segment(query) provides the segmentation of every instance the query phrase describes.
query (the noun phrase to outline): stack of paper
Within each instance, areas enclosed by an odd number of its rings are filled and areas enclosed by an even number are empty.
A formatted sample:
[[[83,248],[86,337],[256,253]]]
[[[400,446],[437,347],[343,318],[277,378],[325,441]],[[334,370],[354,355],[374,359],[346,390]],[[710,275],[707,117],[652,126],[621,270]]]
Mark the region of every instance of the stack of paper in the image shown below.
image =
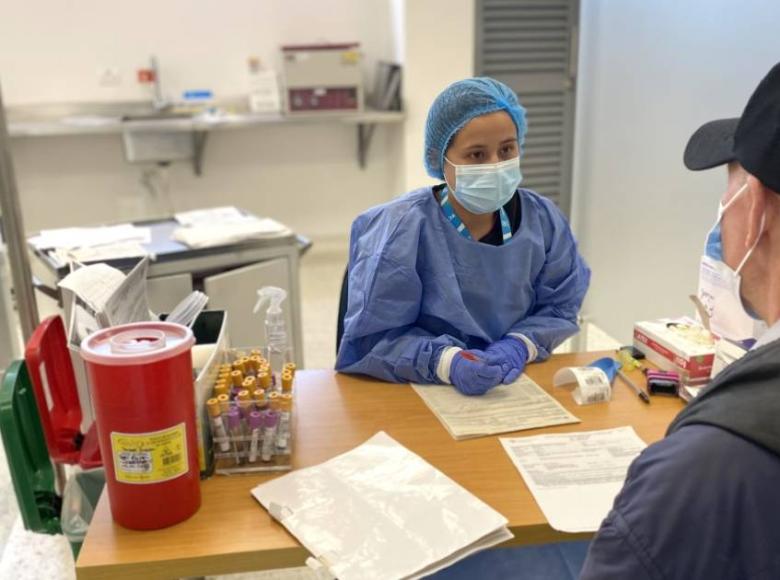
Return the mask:
[[[418,578],[428,575],[480,550],[510,539],[512,535],[506,527],[507,519],[381,431],[356,449],[317,466],[299,470],[261,485],[252,490],[252,495],[314,555],[306,564],[323,572],[323,576],[346,580]]]
[[[233,206],[226,206],[178,213],[174,216],[182,226],[173,231],[172,238],[194,249],[230,244],[246,240],[278,236],[288,235],[292,232],[284,225],[270,218],[261,218],[245,214]]]
[[[457,440],[563,424],[578,423],[579,419],[569,412],[526,375],[522,375],[517,381],[509,385],[503,385],[493,388],[484,395],[477,397],[464,396],[450,385],[411,385],[452,436]]]
[[[622,488],[629,465],[646,446],[630,426],[607,430],[544,435],[520,438],[501,438],[501,443],[517,468],[551,526],[556,530],[573,533],[597,531],[611,508],[617,494]]]
[[[67,291],[63,296],[70,306],[70,319],[68,323],[69,340],[74,347],[78,347],[86,336],[99,329],[127,323],[151,320],[153,316],[148,307],[146,291],[146,278],[149,259],[144,257],[127,276],[119,270],[102,263],[78,267],[61,281],[58,286]]]

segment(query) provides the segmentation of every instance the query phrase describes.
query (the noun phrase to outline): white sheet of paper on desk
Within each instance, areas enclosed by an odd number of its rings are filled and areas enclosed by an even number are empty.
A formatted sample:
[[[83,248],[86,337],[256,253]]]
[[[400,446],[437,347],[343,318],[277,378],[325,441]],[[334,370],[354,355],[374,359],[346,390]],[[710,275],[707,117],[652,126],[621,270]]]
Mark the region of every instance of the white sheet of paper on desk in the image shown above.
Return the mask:
[[[420,578],[452,564],[468,555],[511,538],[506,518],[383,432],[379,432],[361,446],[319,465],[296,471],[255,487],[251,494],[315,556],[307,563],[313,568],[326,568],[331,577],[347,580],[373,578]]]
[[[527,375],[523,375],[511,385],[502,385],[495,387],[482,396],[465,396],[449,385],[411,385],[452,436],[457,440],[564,424],[578,423],[579,419],[573,415],[531,379]]]
[[[543,435],[519,438],[501,438],[501,443],[523,478],[540,508],[554,529],[571,533],[596,531],[611,508],[615,498],[622,487],[629,465],[646,446],[630,426],[606,430]]]

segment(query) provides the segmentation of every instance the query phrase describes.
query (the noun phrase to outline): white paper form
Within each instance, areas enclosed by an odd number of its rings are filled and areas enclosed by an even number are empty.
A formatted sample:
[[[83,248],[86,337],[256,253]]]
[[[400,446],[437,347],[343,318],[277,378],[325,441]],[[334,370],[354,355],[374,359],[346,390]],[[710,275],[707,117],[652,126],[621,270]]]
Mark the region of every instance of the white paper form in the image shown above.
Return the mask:
[[[484,395],[474,397],[463,395],[450,385],[412,385],[421,398],[442,423],[454,439],[459,440],[515,431],[565,424],[578,423],[580,420],[568,411],[526,375],[522,375],[518,380],[509,385],[501,385],[493,388]]]
[[[429,574],[473,553],[511,538],[506,518],[383,432],[379,432],[363,444],[322,464],[296,471],[255,487],[251,494],[312,553],[316,559],[306,563],[313,568],[326,568],[330,576],[345,580],[416,578]]]
[[[69,340],[72,345],[77,346],[90,333],[97,329],[131,322],[146,321],[152,318],[148,308],[146,292],[146,278],[149,260],[144,257],[127,276],[119,270],[102,263],[80,267],[72,272],[59,283],[60,287],[70,292],[73,307],[69,328]]]
[[[608,430],[543,435],[519,438],[501,438],[501,443],[525,481],[540,508],[554,529],[569,533],[597,531],[612,506],[614,499],[622,487],[629,465],[646,446],[631,427],[622,427]]]

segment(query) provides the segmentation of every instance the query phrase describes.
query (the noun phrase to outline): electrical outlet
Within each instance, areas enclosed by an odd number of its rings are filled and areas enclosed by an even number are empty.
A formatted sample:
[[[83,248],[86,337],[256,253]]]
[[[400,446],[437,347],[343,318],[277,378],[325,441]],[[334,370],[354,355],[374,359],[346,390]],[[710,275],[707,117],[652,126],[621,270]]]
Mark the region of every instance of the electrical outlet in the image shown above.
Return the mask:
[[[118,67],[110,66],[102,67],[97,70],[97,78],[99,86],[104,87],[116,87],[121,85],[121,74]]]

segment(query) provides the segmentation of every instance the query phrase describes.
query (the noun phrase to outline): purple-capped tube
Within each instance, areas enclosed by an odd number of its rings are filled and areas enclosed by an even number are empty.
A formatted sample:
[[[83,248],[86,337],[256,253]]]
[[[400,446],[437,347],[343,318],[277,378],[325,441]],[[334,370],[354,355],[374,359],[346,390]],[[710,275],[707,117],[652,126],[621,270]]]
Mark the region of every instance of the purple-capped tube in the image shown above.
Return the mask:
[[[231,438],[233,442],[236,462],[237,465],[241,463],[240,457],[242,444],[241,439],[242,435],[240,410],[236,407],[232,407],[228,410],[227,417],[228,427]]]
[[[257,459],[263,425],[263,419],[260,411],[253,411],[249,413],[248,420],[248,427],[250,435],[249,462],[254,463]]]
[[[262,461],[266,462],[271,461],[274,454],[276,434],[276,430],[279,419],[279,414],[274,411],[267,411],[263,413],[263,433],[262,456]]]

